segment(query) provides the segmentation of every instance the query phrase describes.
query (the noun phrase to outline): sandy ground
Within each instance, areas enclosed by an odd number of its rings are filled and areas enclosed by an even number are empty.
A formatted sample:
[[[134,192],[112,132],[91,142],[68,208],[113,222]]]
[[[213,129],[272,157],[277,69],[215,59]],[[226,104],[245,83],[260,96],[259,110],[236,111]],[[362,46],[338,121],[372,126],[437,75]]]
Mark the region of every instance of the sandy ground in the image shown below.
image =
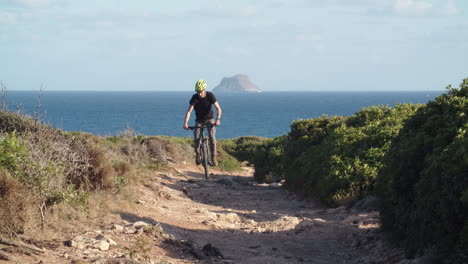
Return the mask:
[[[226,173],[215,171],[208,180],[205,180],[200,167],[186,166],[155,174],[137,189],[138,197],[134,202],[134,207],[130,209],[114,210],[112,220],[77,236],[71,241],[60,241],[42,246],[45,252],[29,256],[24,253],[11,251],[12,259],[1,263],[133,263],[129,261],[124,261],[121,257],[132,258],[142,263],[345,263],[397,263],[405,257],[402,250],[393,248],[384,241],[383,236],[378,230],[379,225],[378,212],[372,211],[368,212],[344,208],[327,208],[317,203],[303,200],[275,185],[259,184],[254,181],[251,168],[237,173]],[[96,241],[108,239],[111,248],[100,248]]]

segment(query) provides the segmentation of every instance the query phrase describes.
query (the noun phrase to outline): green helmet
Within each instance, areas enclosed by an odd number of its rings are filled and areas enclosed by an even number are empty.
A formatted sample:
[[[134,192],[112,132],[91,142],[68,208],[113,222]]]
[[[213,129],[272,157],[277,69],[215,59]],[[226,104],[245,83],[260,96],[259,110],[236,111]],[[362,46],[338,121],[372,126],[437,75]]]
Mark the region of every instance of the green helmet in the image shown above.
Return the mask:
[[[200,92],[206,89],[206,84],[204,80],[200,79],[201,80],[198,80],[195,86],[195,90],[196,92]]]

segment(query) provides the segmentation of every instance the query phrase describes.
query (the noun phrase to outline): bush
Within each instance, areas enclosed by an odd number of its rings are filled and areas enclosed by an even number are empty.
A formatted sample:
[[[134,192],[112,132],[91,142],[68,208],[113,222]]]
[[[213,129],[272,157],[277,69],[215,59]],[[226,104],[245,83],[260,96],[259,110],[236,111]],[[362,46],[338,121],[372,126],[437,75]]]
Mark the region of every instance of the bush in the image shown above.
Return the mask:
[[[265,182],[269,183],[279,181],[284,179],[284,152],[287,145],[287,136],[282,136],[271,139],[267,139],[261,144],[255,147],[256,152],[253,158],[253,162],[255,170],[254,176],[257,181],[261,182]]]
[[[98,147],[99,142],[97,138],[91,135],[76,133],[66,133],[36,122],[28,117],[12,113],[0,112],[0,124],[8,127],[0,127],[0,131],[4,131],[0,136],[0,170],[2,174],[0,196],[1,204],[0,213],[2,225],[9,226],[0,232],[12,234],[22,232],[32,226],[44,225],[47,208],[58,203],[65,202],[72,204],[83,204],[87,197],[85,191],[89,191],[107,188],[111,188],[115,185],[114,172],[108,161],[107,155],[102,148]],[[8,224],[6,217],[10,217],[16,224]],[[20,210],[15,210],[15,206]]]
[[[403,104],[405,105],[398,105],[393,108],[385,106],[365,108],[349,118],[344,124],[336,129],[331,135],[327,144],[330,148],[331,155],[329,162],[329,170],[322,185],[329,194],[327,198],[334,200],[348,198],[353,196],[359,199],[364,196],[372,193],[378,173],[383,165],[383,157],[388,150],[392,141],[398,134],[405,121],[417,111],[418,105]]]
[[[30,191],[30,188],[11,175],[6,169],[0,169],[0,234],[6,234],[13,237],[19,233],[25,233],[37,229],[39,226],[39,218],[40,220],[39,209],[40,203]]]
[[[175,163],[179,163],[185,161],[193,161],[195,153],[192,146],[192,140],[187,138],[188,139],[179,139],[174,137],[160,136],[156,136],[152,137],[147,137],[141,140],[140,144],[145,147],[148,154],[150,158],[151,162],[155,163],[160,162],[166,163],[170,162]]]
[[[254,136],[246,136],[227,140],[220,140],[220,145],[226,152],[234,157],[240,161],[253,161],[257,148],[267,139],[263,138]]]
[[[415,112],[419,106],[404,104],[392,108],[385,106],[375,106],[362,109],[348,118],[338,117],[329,118],[323,117],[308,122],[308,126],[300,125],[292,126],[291,138],[296,140],[290,144],[289,153],[299,153],[299,155],[289,154],[290,165],[286,169],[286,183],[289,189],[301,192],[308,196],[318,198],[332,205],[341,200],[357,199],[372,193],[378,172],[382,165],[383,156],[388,149],[391,141],[397,134],[404,121]]]
[[[286,185],[290,190],[303,193],[312,193],[312,186],[316,185],[312,178],[312,174],[319,175],[323,175],[323,172],[319,171],[311,172],[311,169],[321,170],[326,167],[317,166],[313,167],[311,163],[313,160],[317,164],[325,164],[323,158],[327,156],[324,148],[322,144],[323,140],[335,129],[345,121],[347,117],[340,117],[336,116],[330,117],[324,115],[322,117],[311,119],[296,120],[291,125],[291,131],[288,135],[288,144],[285,151],[285,156],[283,161],[285,164],[285,171]],[[324,196],[319,194],[317,197]],[[304,155],[305,151],[309,153]]]
[[[383,229],[389,232],[408,249],[408,253],[412,256],[434,246],[441,254],[456,254],[459,262],[465,264],[468,260],[467,244],[468,238],[468,204],[467,200],[468,186],[468,139],[467,135],[468,127],[468,79],[465,79],[458,89],[448,88],[448,92],[438,97],[417,112],[413,117],[408,120],[399,135],[393,142],[390,149],[385,158],[385,165],[381,173],[381,177],[378,183],[379,195],[382,202],[381,208],[382,224]]]

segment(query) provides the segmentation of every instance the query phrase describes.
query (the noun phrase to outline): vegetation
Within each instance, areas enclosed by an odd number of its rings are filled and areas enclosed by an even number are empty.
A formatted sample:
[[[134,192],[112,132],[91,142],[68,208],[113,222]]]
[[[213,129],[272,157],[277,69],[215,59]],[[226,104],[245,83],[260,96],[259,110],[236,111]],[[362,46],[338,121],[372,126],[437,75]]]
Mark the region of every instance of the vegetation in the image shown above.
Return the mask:
[[[78,212],[90,210],[90,205],[97,199],[92,196],[104,193],[114,196],[138,181],[150,171],[163,169],[169,164],[194,163],[194,155],[191,138],[180,138],[161,136],[153,137],[138,135],[130,129],[117,136],[107,137],[98,137],[90,134],[77,132],[66,132],[52,128],[28,116],[0,110],[0,233],[15,237],[19,234],[27,234],[37,236],[36,230],[57,229],[57,224],[50,221],[58,216],[53,216],[64,203]],[[240,163],[234,158],[220,148],[219,169],[234,170],[240,169]],[[68,215],[67,218],[80,218]]]
[[[239,170],[243,161],[254,165],[256,181],[269,182],[285,181],[286,188],[309,197],[317,198],[329,205],[349,204],[368,195],[375,195],[379,198],[383,229],[389,233],[395,241],[408,249],[408,255],[415,256],[430,251],[446,257],[446,263],[468,263],[468,78],[458,88],[448,87],[447,92],[425,105],[399,104],[394,107],[382,106],[367,107],[348,117],[322,117],[294,121],[288,134],[276,138],[244,137],[219,141],[219,168],[225,170]],[[91,196],[98,192],[119,193],[139,178],[140,172],[163,168],[169,164],[193,163],[194,155],[191,138],[135,135],[134,131],[128,130],[118,136],[103,138],[84,133],[59,131],[43,124],[32,118],[0,110],[0,224],[0,234],[18,235],[49,226],[48,217],[61,203],[87,211]],[[146,251],[139,242],[127,250],[133,254]]]
[[[421,109],[406,122],[398,137],[394,141],[385,158],[385,165],[381,172],[379,180],[379,195],[382,202],[382,211],[383,229],[388,231],[409,250],[410,256],[431,248],[444,254],[456,252],[459,263],[468,263],[468,129],[468,79],[465,79],[459,89],[448,88],[447,93],[438,97]]]
[[[318,118],[293,121],[289,134],[275,138],[263,140],[241,147],[248,151],[242,155],[255,165],[255,179],[267,182],[285,180],[285,186],[290,190],[301,193],[306,196],[317,198],[330,205],[337,205],[344,202],[348,203],[369,195],[377,195],[380,199],[383,224],[383,229],[392,234],[393,238],[407,248],[410,256],[421,254],[428,250],[443,256],[450,256],[447,263],[466,263],[468,259],[468,136],[468,78],[457,88],[448,87],[447,92],[426,105],[401,104],[391,108],[387,106],[375,106],[362,109],[350,117],[331,117],[323,116]],[[228,149],[236,149],[235,144]]]

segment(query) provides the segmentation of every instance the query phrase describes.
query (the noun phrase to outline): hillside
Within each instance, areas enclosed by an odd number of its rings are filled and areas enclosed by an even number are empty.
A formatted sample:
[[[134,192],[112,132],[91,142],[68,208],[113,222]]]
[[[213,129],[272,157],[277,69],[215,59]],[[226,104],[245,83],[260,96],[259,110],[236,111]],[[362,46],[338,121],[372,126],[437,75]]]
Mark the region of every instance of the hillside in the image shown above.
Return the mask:
[[[109,263],[126,264],[149,263],[310,263],[354,263],[385,259],[398,260],[404,258],[402,251],[385,245],[383,238],[378,232],[378,213],[346,208],[329,209],[314,202],[307,202],[281,188],[281,183],[268,184],[255,182],[252,168],[244,167],[223,149],[236,149],[241,142],[260,142],[264,139],[249,138],[233,140],[220,140],[220,166],[214,168],[210,179],[205,180],[200,166],[193,165],[193,152],[190,139],[163,137],[136,136],[130,131],[111,137],[100,137],[78,132],[63,132],[38,123],[30,118],[7,112],[0,112],[0,127],[4,131],[0,143],[0,264],[7,263]]]
[[[240,74],[239,74],[232,77],[224,77],[220,83],[211,91],[215,92],[238,93],[257,93],[262,91],[250,80],[248,76]]]
[[[400,263],[468,263],[468,184],[466,180],[468,136],[468,78],[457,88],[448,87],[447,92],[424,105],[370,106],[346,117],[321,117],[294,121],[288,134],[274,138],[246,137],[218,140],[219,166],[212,168],[209,179],[204,179],[201,166],[194,166],[194,154],[191,138],[137,135],[130,129],[117,136],[101,137],[79,132],[67,132],[52,128],[29,117],[0,110],[0,263],[114,263],[118,264],[157,263]]]

